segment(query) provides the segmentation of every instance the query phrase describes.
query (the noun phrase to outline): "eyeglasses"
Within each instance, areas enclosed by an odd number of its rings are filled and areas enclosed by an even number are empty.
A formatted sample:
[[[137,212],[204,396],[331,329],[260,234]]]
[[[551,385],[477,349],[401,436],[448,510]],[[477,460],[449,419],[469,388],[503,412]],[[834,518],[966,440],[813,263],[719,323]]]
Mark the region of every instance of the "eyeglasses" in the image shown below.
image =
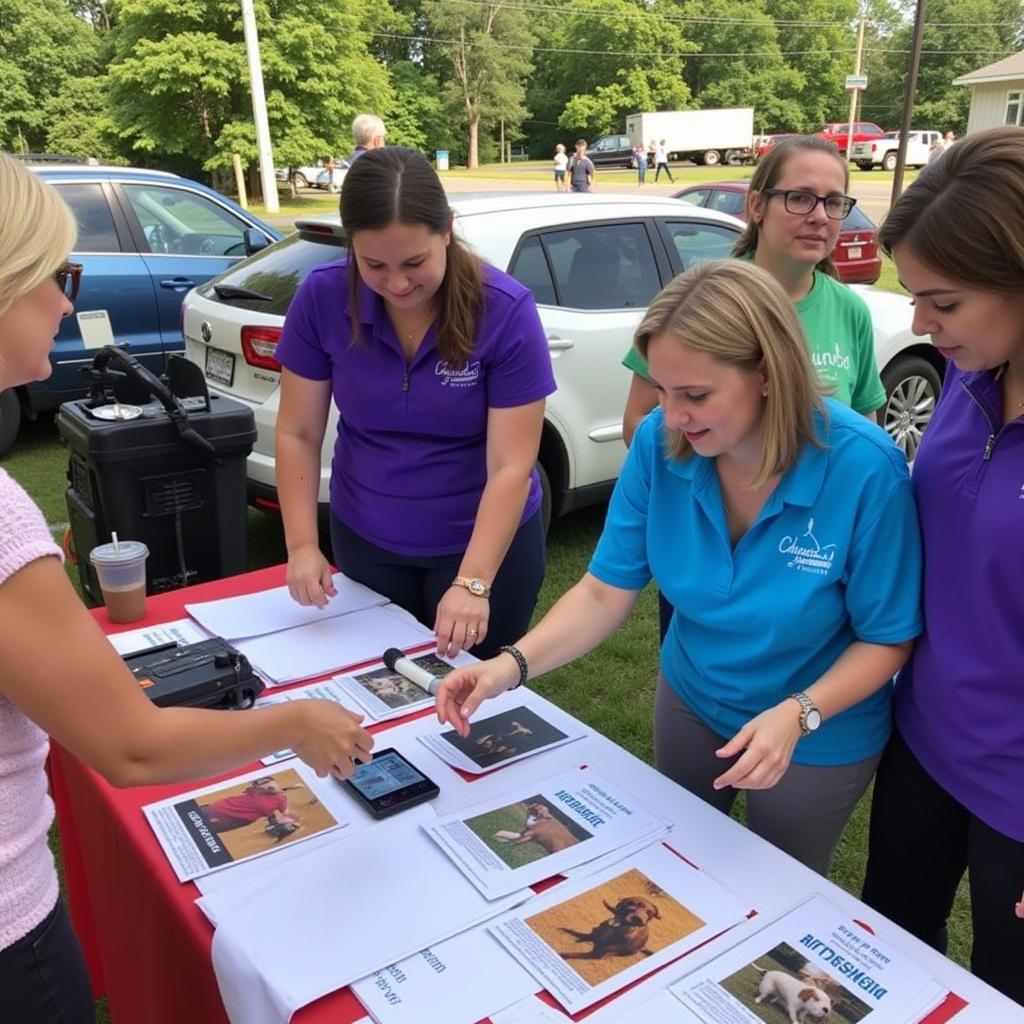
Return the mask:
[[[55,271],[53,277],[59,289],[73,302],[78,294],[83,267],[81,263],[65,262]]]
[[[839,221],[843,220],[850,213],[857,201],[853,196],[837,195],[819,196],[807,191],[800,190],[766,189],[762,194],[767,197],[783,195],[786,211],[795,215],[808,215],[821,203],[828,218]]]

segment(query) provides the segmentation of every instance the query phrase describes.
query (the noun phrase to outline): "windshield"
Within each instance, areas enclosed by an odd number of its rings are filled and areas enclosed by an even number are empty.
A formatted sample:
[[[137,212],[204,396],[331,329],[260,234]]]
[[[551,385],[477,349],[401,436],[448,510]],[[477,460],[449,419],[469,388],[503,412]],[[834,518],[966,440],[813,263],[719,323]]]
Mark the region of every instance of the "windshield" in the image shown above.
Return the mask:
[[[285,239],[255,254],[199,288],[199,292],[204,298],[236,308],[281,315],[286,314],[295,293],[310,271],[317,266],[343,257],[345,253],[343,241],[334,236],[321,236],[311,237],[297,231]],[[268,298],[245,297],[242,290]],[[232,296],[231,289],[238,289],[240,294]]]

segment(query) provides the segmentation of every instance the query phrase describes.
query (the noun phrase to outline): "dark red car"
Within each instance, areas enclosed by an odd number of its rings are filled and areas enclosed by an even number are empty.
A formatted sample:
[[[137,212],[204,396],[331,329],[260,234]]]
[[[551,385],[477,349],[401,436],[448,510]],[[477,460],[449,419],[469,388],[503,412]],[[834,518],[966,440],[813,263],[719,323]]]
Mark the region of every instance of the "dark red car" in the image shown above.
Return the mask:
[[[877,229],[867,216],[855,206],[844,220],[832,257],[837,269],[839,278],[844,283],[874,284],[880,276],[882,263],[878,247]],[[732,215],[745,220],[745,201],[749,183],[745,181],[731,181],[690,186],[673,195],[692,204]]]

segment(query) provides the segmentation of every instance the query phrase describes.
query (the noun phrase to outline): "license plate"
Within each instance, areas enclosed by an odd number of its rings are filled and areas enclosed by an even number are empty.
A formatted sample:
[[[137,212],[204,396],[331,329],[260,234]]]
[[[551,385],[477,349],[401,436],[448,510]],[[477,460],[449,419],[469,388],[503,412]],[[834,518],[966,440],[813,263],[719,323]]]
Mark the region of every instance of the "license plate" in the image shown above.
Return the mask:
[[[849,259],[854,260],[862,258],[862,247],[855,246],[853,247],[849,247],[847,251]],[[209,374],[209,367],[208,369],[208,376]]]
[[[235,362],[235,355],[213,348],[207,348],[205,373],[208,379],[229,387],[233,384],[233,378]]]

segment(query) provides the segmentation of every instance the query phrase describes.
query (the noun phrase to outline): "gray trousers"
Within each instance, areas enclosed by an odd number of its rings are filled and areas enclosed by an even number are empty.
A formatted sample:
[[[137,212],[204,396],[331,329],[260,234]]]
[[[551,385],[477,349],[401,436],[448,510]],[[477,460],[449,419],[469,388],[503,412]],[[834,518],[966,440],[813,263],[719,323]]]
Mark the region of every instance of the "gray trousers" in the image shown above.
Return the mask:
[[[863,760],[839,766],[810,766],[791,763],[783,778],[771,789],[746,790],[747,824],[752,831],[822,875],[827,875],[839,838],[853,810],[870,783],[882,753]],[[733,763],[716,757],[714,752],[728,741],[708,727],[679,698],[659,674],[654,714],[655,765],[657,770],[724,813],[728,813],[739,791],[732,788],[715,791],[711,783]]]

